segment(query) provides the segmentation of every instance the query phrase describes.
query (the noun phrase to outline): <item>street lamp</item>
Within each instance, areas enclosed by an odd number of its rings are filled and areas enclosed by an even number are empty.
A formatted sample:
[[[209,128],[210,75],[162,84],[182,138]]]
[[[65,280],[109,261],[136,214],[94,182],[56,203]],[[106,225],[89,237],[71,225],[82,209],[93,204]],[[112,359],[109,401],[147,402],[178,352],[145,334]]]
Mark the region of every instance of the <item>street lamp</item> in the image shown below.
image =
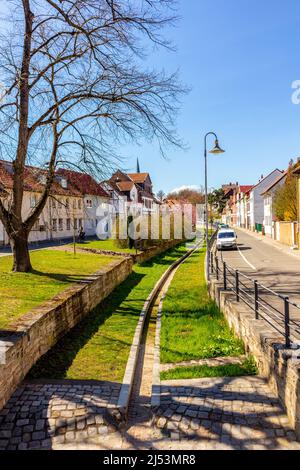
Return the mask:
[[[207,139],[210,135],[214,136],[215,140],[215,145],[213,149],[209,151],[209,153],[214,154],[221,154],[225,152],[225,151],[220,148],[218,139],[217,135],[213,132],[209,132],[205,135],[204,144],[204,148],[205,170],[205,211],[206,233],[206,246],[208,250],[209,238],[209,230],[208,209],[208,186],[207,165]],[[209,256],[207,256],[207,277],[209,274]]]

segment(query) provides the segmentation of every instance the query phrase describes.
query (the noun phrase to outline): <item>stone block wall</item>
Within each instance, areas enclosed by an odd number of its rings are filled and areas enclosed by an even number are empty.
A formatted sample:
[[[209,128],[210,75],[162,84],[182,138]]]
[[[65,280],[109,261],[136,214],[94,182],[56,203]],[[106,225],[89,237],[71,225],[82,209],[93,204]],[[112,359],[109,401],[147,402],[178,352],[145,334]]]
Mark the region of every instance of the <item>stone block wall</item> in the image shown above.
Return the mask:
[[[247,352],[251,354],[255,357],[258,367],[260,375],[265,377],[270,387],[277,395],[285,409],[291,424],[295,430],[298,438],[300,438],[300,351],[285,350],[283,336],[279,335],[276,331],[263,320],[256,320],[253,311],[242,302],[236,302],[233,294],[228,292],[224,292],[220,283],[213,280],[209,284],[209,289],[211,297],[215,300],[224,314],[230,326],[235,332],[244,342]]]
[[[131,274],[133,262],[131,258],[119,258],[78,284],[73,285],[49,301],[27,313],[9,327],[8,331],[0,331],[0,409],[3,407],[17,387],[38,359],[50,349],[65,334],[86,316],[120,284]]]
[[[81,247],[80,249],[86,251],[98,254],[113,256],[121,256],[132,259],[134,263],[141,264],[162,253],[182,243],[184,240],[170,240],[161,245],[149,248],[144,251],[137,254],[132,254],[124,252],[118,252],[106,250],[100,250],[98,249]]]

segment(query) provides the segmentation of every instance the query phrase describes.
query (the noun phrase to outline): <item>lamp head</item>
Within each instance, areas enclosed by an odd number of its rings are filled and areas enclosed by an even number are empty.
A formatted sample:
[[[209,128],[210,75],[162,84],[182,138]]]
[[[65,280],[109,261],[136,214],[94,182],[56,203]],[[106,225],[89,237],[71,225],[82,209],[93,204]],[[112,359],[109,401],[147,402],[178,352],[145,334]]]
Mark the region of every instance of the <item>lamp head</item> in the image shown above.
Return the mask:
[[[225,153],[225,150],[221,149],[219,145],[218,139],[216,139],[215,143],[215,147],[210,151],[209,152],[209,153],[214,154],[220,154]]]

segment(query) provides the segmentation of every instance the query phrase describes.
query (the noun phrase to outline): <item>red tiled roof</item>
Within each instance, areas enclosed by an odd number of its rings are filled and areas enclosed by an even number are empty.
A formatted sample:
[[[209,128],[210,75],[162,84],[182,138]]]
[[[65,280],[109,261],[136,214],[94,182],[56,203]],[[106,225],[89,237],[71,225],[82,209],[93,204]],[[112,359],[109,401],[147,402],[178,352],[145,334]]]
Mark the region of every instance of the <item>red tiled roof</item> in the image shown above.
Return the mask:
[[[116,182],[116,185],[119,190],[123,192],[129,192],[134,187],[134,183],[131,181],[119,181],[121,182]]]
[[[24,172],[24,190],[27,191],[38,192],[42,192],[44,188],[45,184],[41,178],[47,177],[47,171],[41,169],[36,167],[30,166],[26,166]],[[1,160],[0,163],[0,184],[2,184],[3,188],[11,190],[13,187],[13,169],[12,164],[13,163]],[[51,189],[51,194],[70,196],[81,196],[80,191],[71,184],[69,183],[67,188],[62,187],[59,181],[55,180],[52,184]]]
[[[242,185],[244,186],[240,186],[240,193],[246,194],[247,193],[253,188],[253,185]]]
[[[102,188],[100,184],[96,182],[94,178],[88,174],[80,172],[76,172],[71,170],[65,169],[59,169],[56,173],[66,178],[70,182],[79,190],[82,195],[93,195],[98,196],[105,197],[109,198],[109,194]]]
[[[134,183],[141,184],[145,182],[148,176],[149,177],[149,173],[129,173],[128,175]]]

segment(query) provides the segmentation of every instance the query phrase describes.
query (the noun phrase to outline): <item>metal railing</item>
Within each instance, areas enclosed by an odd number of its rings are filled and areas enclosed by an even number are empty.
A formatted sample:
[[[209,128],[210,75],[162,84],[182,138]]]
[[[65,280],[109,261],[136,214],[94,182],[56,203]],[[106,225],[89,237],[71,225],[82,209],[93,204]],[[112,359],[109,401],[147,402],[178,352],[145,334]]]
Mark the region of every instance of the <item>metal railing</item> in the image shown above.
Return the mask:
[[[265,286],[249,276],[231,267],[224,261],[219,259],[216,252],[213,251],[213,247],[211,244],[209,254],[209,267],[211,275],[215,275],[216,279],[222,283],[224,291],[230,291],[234,293],[237,302],[243,302],[253,311],[255,320],[264,320],[284,338],[286,348],[290,348],[299,344],[300,338],[300,306],[290,301],[289,297],[278,293]],[[299,324],[291,319],[291,309],[296,310],[299,315]]]

